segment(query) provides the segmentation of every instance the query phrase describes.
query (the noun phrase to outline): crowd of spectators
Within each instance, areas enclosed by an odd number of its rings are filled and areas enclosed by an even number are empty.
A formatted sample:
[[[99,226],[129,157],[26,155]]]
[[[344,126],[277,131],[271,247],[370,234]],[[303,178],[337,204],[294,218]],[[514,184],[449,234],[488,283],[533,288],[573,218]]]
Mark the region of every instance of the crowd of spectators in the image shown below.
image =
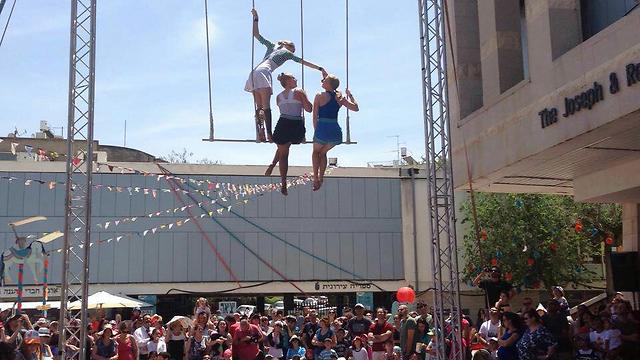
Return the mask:
[[[370,312],[361,304],[341,309],[340,316],[333,307],[321,318],[314,309],[304,308],[298,315],[285,315],[282,310],[274,310],[264,315],[256,313],[247,315],[237,313],[224,316],[212,311],[205,299],[200,298],[190,316],[176,317],[165,323],[160,315],[143,315],[137,308],[129,319],[123,319],[117,314],[113,320],[107,320],[101,310],[87,327],[86,359],[105,360],[204,360],[305,359],[404,360],[428,360],[436,358],[438,337],[443,336],[445,345],[444,354],[450,354],[454,336],[450,318],[445,321],[442,329],[435,329],[431,308],[419,300],[413,312],[407,305],[400,304],[393,315],[382,307]],[[531,298],[525,297],[516,309],[513,303],[513,293],[508,283],[502,280],[498,269],[491,269],[476,279],[476,284],[486,290],[488,309],[480,309],[475,320],[465,314],[461,320],[462,351],[466,360],[538,360],[542,359],[613,360],[640,359],[640,336],[638,322],[633,316],[631,305],[618,293],[595,313],[580,305],[573,316],[569,316],[569,305],[560,286],[552,289],[553,297],[547,303],[535,306]],[[60,360],[58,322],[42,318],[32,321],[27,315],[11,315],[4,319],[4,326],[0,328],[0,360]],[[80,344],[71,337],[64,346],[69,350],[76,350]]]

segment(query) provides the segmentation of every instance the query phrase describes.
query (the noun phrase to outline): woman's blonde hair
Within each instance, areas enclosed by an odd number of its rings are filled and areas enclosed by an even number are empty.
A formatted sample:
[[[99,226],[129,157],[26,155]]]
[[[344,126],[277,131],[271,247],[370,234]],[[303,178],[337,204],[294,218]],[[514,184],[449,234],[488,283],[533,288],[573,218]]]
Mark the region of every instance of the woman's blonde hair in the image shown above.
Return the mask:
[[[283,88],[287,86],[285,84],[287,80],[293,78],[294,76],[293,74],[289,73],[282,72],[277,76],[277,80],[279,81]]]
[[[341,92],[337,90],[340,85],[340,81],[338,77],[332,74],[330,74],[324,79],[328,81],[331,88],[334,92],[336,95],[336,100],[340,101],[342,98],[342,94]]]
[[[295,45],[292,41],[288,40],[281,40],[277,42],[278,47],[280,48],[285,47],[293,47],[295,50]]]

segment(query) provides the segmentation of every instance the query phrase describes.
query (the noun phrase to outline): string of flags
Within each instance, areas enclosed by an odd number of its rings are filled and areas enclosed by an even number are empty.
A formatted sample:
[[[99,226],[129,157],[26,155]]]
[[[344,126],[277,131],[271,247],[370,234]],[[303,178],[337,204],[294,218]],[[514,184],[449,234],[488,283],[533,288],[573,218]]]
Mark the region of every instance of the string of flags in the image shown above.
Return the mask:
[[[232,205],[247,204],[250,199],[265,195],[265,192],[258,192],[253,194],[252,198],[245,198],[231,205],[223,204],[220,202],[228,202],[229,198],[222,197],[218,199],[213,199],[170,209],[161,210],[149,213],[143,216],[133,217],[125,217],[96,224],[96,227],[107,230],[110,227],[114,227],[124,223],[134,222],[140,218],[147,218],[158,217],[164,214],[175,214],[196,207],[200,207],[204,205],[217,205],[228,208],[230,212]],[[308,173],[301,176],[287,181],[288,187],[291,188],[300,185],[304,185],[311,181],[311,177]],[[271,191],[279,189],[279,185],[272,184],[272,186],[268,189]],[[240,197],[237,193],[234,199],[239,200]],[[216,211],[220,214],[223,212],[221,208]]]
[[[191,179],[180,179],[183,181],[207,183],[207,190],[201,190],[197,189],[191,190],[177,190],[184,194],[195,194],[209,197],[213,193],[219,198],[234,197],[237,199],[241,196],[245,196],[267,192],[279,189],[279,185],[275,183],[259,184],[241,184],[225,182],[215,182],[210,180],[202,181]],[[107,184],[95,184],[91,186],[95,189],[103,189],[112,192],[127,193],[131,196],[136,194],[151,195],[154,199],[161,193],[169,193],[173,190],[166,188],[154,188],[134,186],[118,186]],[[36,179],[26,178],[23,183],[25,186],[38,185],[46,186],[50,190],[54,190],[59,186],[65,186],[67,182],[61,181],[47,181]],[[6,180],[10,183],[16,181],[24,181],[14,176],[0,176],[0,180]],[[167,176],[158,174],[158,181],[163,177],[171,178]],[[303,175],[296,178],[297,179],[307,175]]]
[[[31,145],[26,144],[22,147],[29,157],[33,157],[35,161],[54,161],[61,157],[66,157],[66,154],[61,154],[55,151],[49,151],[43,148],[35,148]],[[21,143],[11,142],[10,147],[11,153],[15,156],[20,148]],[[5,140],[0,139],[0,144]]]
[[[89,247],[101,244],[110,243],[114,241],[118,243],[124,238],[133,239],[132,234],[137,234],[142,238],[155,234],[159,231],[167,231],[178,228],[185,225],[192,220],[188,217],[176,220],[171,222],[158,225],[142,231],[118,235],[105,239],[101,239],[96,241],[90,242]],[[234,206],[248,203],[250,199],[243,199],[231,205],[226,205],[217,209],[208,211],[197,216],[199,218],[212,217],[220,215],[226,212],[230,212]],[[308,184],[312,178],[308,173],[298,178],[288,181],[290,187]],[[115,227],[125,222],[134,222],[141,217],[133,217],[126,220],[117,220],[109,223]],[[205,202],[183,207],[185,211],[189,207],[201,206],[210,202]],[[61,253],[64,250],[61,248],[51,249],[51,252]],[[77,232],[83,229],[81,227],[75,227],[72,232]],[[259,193],[256,197],[265,195]],[[210,204],[215,204],[215,201],[211,201]],[[109,225],[107,225],[104,229],[108,229]],[[79,248],[83,248],[83,245],[79,245]]]

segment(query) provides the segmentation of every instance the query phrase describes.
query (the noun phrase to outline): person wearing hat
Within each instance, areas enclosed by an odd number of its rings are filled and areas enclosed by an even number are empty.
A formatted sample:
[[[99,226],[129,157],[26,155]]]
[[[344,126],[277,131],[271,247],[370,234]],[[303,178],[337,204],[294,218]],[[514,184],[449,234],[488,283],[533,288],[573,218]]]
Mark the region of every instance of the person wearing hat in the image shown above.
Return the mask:
[[[296,357],[300,358],[304,357],[306,350],[305,348],[301,346],[301,342],[297,335],[293,335],[289,340],[290,347],[289,348],[287,352],[286,358],[287,360],[292,359]]]
[[[14,349],[18,349],[23,341],[23,331],[33,329],[30,321],[28,315],[24,314],[21,315],[16,313],[8,319],[5,325],[5,339],[1,339],[11,345],[12,345]]]
[[[332,358],[336,358],[336,360],[338,356],[337,353],[333,348],[334,340],[330,337],[328,337],[324,339],[323,344],[323,349],[320,353],[316,358],[316,359],[325,360],[329,360]]]
[[[117,349],[117,345],[113,337],[113,327],[109,324],[105,324],[102,330],[96,334],[97,336],[93,349],[92,354],[93,359],[98,360],[109,360],[118,355]]]
[[[50,330],[46,327],[42,327],[38,329],[38,330],[41,346],[41,352],[43,353],[43,357],[46,359],[53,359],[53,354],[52,350],[49,345],[49,342],[51,337]]]
[[[564,289],[560,286],[553,286],[552,289],[553,299],[558,302],[558,303],[560,307],[560,313],[564,315],[565,316],[569,316],[570,314],[570,308],[567,300],[565,297]]]
[[[41,350],[40,341],[40,337],[39,332],[31,329],[25,332],[23,339],[18,351],[17,350],[16,355],[17,360],[44,360],[44,356]]]
[[[372,324],[371,320],[365,317],[364,316],[365,307],[362,303],[357,303],[354,307],[355,312],[355,316],[348,321],[347,325],[347,329],[352,337],[367,335]]]
[[[486,269],[483,271],[474,279],[473,284],[477,286],[485,291],[485,303],[486,308],[492,307],[499,299],[501,291],[507,291],[509,300],[515,296],[515,290],[512,285],[512,284],[502,279],[500,269],[494,266],[490,269]]]
[[[351,355],[351,359],[356,360],[368,360],[369,358],[367,349],[364,347],[365,341],[362,336],[355,336],[352,342]]]

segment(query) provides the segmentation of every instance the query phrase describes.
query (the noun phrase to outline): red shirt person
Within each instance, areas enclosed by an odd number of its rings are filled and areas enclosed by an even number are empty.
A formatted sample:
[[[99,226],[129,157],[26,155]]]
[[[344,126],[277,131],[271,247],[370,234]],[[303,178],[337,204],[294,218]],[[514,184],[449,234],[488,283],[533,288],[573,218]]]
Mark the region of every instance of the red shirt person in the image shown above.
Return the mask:
[[[233,335],[233,343],[232,350],[234,358],[241,360],[254,360],[257,356],[260,350],[258,344],[263,341],[263,335],[259,327],[249,323],[247,319],[242,319],[238,328]]]
[[[387,312],[382,308],[378,308],[376,311],[376,321],[370,326],[368,335],[369,341],[373,342],[372,348],[374,360],[379,359],[384,359],[385,347],[385,343],[388,339],[392,339],[393,332],[394,328],[393,325],[387,322]]]

